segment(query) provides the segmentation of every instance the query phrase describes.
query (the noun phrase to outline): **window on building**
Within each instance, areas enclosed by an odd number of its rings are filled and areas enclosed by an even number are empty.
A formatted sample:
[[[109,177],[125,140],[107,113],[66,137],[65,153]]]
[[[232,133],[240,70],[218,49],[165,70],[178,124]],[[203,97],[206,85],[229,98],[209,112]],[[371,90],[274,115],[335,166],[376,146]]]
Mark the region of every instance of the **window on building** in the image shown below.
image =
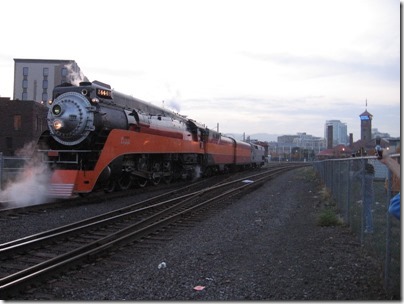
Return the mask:
[[[47,102],[48,100],[48,95],[45,91],[42,95],[42,101]]]
[[[47,67],[43,68],[43,76],[48,76],[49,74],[49,68],[45,68]]]
[[[18,131],[21,130],[21,126],[22,122],[21,115],[14,115],[14,130]]]
[[[28,76],[28,67],[23,67],[23,76]]]
[[[61,70],[62,76],[66,77],[68,73],[67,68],[62,68],[62,72]]]
[[[43,84],[42,87],[43,89],[47,89],[48,87],[48,80],[43,80]]]
[[[24,79],[22,83],[22,88],[26,89],[27,87],[28,89],[28,80]]]
[[[28,96],[27,92],[23,92],[22,95],[22,100],[28,100]]]

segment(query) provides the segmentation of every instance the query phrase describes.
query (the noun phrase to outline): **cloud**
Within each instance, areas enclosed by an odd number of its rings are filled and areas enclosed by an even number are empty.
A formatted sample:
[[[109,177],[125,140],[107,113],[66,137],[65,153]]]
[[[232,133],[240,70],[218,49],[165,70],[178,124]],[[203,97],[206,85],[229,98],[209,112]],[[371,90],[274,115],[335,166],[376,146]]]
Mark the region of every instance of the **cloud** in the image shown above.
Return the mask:
[[[58,24],[60,6],[54,1],[44,1],[43,12],[49,19],[39,19],[30,13],[36,4],[31,1],[23,0],[6,4],[0,24],[4,27],[12,23],[13,13],[23,6],[21,26],[12,31],[5,31],[2,40],[5,47],[0,51],[0,65],[4,67],[0,77],[0,94],[12,94],[13,58],[74,59],[88,78],[110,84],[115,90],[161,106],[164,99],[165,106],[181,111],[180,113],[215,128],[217,123],[228,132],[244,132],[251,133],[275,130],[284,134],[307,132],[322,137],[325,120],[338,119],[348,123],[348,129],[354,129],[355,139],[359,136],[357,116],[363,111],[368,98],[370,112],[375,111],[375,124],[380,122],[380,130],[388,132],[399,129],[400,119],[400,3],[396,1],[364,0],[342,0],[338,1],[308,0],[273,1],[269,0],[195,1],[136,1],[132,4],[122,3],[115,5],[103,0],[96,7],[90,2],[73,0],[73,6],[80,3],[82,11],[91,10],[94,15],[104,16],[108,6],[109,22],[99,23],[95,30],[92,18],[82,18],[79,28],[93,28],[94,43],[102,43],[98,48],[83,48],[71,43],[55,43],[43,48],[37,42],[34,34],[46,28],[45,24]],[[61,37],[60,29],[49,28],[48,36]],[[28,40],[15,40],[16,36],[27,37]]]
[[[301,79],[305,79],[345,75],[355,74],[374,78],[378,80],[399,82],[400,78],[400,69],[399,58],[393,58],[386,62],[382,62],[375,59],[365,61],[359,54],[351,55],[350,59],[335,59],[330,57],[316,56],[300,56],[290,53],[261,53],[243,52],[243,55],[254,60],[257,60],[274,64],[278,66],[280,70],[286,72],[291,75]],[[291,73],[292,69],[300,72],[298,73]]]

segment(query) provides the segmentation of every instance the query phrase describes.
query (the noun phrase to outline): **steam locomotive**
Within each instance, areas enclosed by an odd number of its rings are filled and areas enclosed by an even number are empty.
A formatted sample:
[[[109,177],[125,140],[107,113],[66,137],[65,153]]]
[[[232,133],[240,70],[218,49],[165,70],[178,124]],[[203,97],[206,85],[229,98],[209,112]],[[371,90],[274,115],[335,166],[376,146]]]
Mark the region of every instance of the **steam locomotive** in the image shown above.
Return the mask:
[[[105,191],[128,190],[134,183],[143,188],[148,182],[157,185],[162,181],[169,183],[174,179],[192,179],[200,175],[207,176],[220,172],[249,167],[258,167],[264,164],[264,147],[236,140],[225,136],[177,113],[130,96],[112,90],[110,86],[99,81],[81,82],[78,87],[68,83],[55,87],[52,100],[48,104],[48,130],[43,133],[38,142],[39,151],[43,154],[52,171],[49,194],[54,197],[66,198],[76,194],[85,194],[102,187]]]

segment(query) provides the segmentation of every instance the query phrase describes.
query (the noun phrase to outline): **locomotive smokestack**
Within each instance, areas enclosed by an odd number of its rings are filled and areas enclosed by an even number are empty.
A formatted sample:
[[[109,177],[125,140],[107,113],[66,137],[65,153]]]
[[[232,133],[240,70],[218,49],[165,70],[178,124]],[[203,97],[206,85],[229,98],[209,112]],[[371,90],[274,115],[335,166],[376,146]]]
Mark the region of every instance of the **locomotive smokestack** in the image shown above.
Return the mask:
[[[217,123],[217,132],[219,132],[219,123]]]

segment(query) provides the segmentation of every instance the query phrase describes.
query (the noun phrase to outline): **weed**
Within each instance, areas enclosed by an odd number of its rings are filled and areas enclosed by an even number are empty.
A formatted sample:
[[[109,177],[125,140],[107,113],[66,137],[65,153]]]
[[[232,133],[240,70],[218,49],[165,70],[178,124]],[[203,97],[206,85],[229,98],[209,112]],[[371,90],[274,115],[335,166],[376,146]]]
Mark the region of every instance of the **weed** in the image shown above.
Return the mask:
[[[325,208],[325,209],[321,211],[319,215],[317,220],[317,224],[320,226],[336,226],[341,225],[343,224],[342,220],[336,213],[332,208]]]
[[[328,204],[331,200],[331,195],[329,190],[325,187],[323,187],[319,192],[321,200]]]
[[[305,168],[301,168],[296,171],[297,173],[297,177],[300,179],[308,181],[314,182],[318,180],[318,177],[316,172],[313,167],[303,167]]]
[[[323,187],[319,192],[320,197],[323,207],[322,211],[320,213],[317,219],[317,224],[320,226],[333,226],[342,225],[343,221],[337,213],[336,210],[336,204],[334,200],[332,198],[330,191],[325,187]]]

